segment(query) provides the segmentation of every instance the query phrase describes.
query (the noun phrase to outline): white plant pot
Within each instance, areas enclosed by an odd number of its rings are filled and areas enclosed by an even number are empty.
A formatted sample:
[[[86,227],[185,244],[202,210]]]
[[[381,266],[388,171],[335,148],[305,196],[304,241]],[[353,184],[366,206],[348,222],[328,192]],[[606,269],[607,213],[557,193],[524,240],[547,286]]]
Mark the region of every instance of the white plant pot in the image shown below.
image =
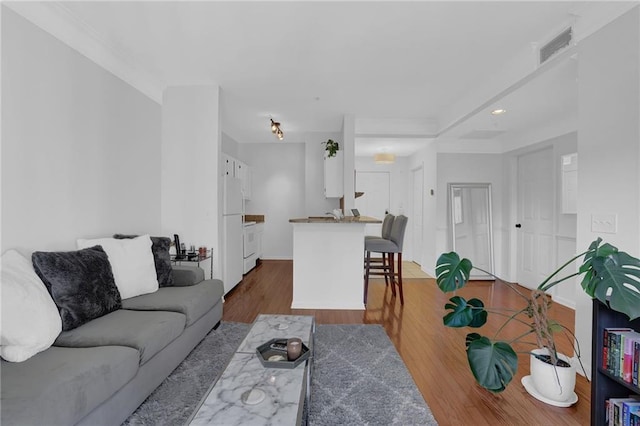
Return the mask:
[[[561,402],[565,402],[575,398],[576,367],[572,365],[569,358],[562,354],[558,354],[559,359],[566,361],[571,367],[555,367],[540,360],[533,355],[530,355],[530,368],[532,384],[540,395],[552,401]],[[542,355],[548,355],[547,349],[536,349],[531,352]]]

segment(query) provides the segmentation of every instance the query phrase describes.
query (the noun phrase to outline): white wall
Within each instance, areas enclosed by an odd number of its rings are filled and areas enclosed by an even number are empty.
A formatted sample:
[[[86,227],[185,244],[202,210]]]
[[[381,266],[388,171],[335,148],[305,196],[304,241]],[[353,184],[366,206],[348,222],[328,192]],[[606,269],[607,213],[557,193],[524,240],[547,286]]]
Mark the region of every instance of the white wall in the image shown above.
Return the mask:
[[[160,230],[160,168],[161,110],[159,105],[94,63],[6,8],[2,8],[2,250],[17,248],[26,255],[35,250],[73,250],[76,238],[111,236],[114,232],[159,234]]]
[[[230,156],[235,158],[240,159],[238,155],[238,142],[234,139],[227,135],[226,133],[222,132],[221,139],[221,151],[226,154]],[[244,161],[243,159],[240,160]]]
[[[578,189],[577,248],[588,247],[589,243],[600,236],[612,244],[636,257],[640,256],[640,52],[640,8],[635,8],[583,41],[579,46],[579,68]],[[581,291],[577,302],[575,326],[583,355],[583,361],[589,372],[591,363],[591,344],[592,301]],[[591,231],[591,214],[617,213],[617,234],[600,235]]]
[[[247,214],[263,214],[265,218],[263,241],[264,259],[291,259],[293,254],[293,231],[288,219],[308,216],[305,211],[305,143],[292,143],[274,142],[272,143],[240,143],[238,149],[240,158],[252,167],[252,198],[245,203],[245,210]],[[322,162],[322,156],[318,161]]]
[[[163,233],[167,235],[179,234],[182,242],[188,245],[212,247],[214,273],[215,277],[222,278],[221,246],[222,248],[222,215],[221,211],[222,189],[222,172],[220,166],[221,134],[219,124],[219,99],[220,91],[217,86],[184,86],[166,88],[163,94],[162,119],[162,135],[161,222]]]

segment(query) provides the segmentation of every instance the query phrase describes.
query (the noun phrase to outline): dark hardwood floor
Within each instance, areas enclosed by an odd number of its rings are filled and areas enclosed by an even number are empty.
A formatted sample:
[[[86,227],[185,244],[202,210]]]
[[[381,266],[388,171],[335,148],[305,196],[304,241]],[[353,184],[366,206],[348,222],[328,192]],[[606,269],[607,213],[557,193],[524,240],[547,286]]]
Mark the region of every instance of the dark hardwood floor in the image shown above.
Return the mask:
[[[318,324],[381,324],[386,330],[439,424],[450,425],[588,425],[590,420],[590,383],[579,375],[577,379],[576,389],[579,399],[578,403],[568,408],[552,407],[536,400],[527,394],[520,382],[521,378],[528,374],[529,357],[523,353],[520,357],[519,374],[505,391],[499,394],[492,394],[476,385],[467,363],[464,342],[468,331],[445,328],[441,322],[447,297],[436,287],[434,279],[405,279],[404,284],[405,305],[401,306],[381,280],[372,280],[369,287],[368,305],[366,311],[310,310],[292,310],[292,261],[263,261],[227,296],[224,308],[223,320],[251,323],[259,313],[315,315]],[[459,293],[463,296],[471,290],[487,304],[519,308],[519,301],[511,291],[504,291],[503,286],[482,282],[475,282]],[[573,329],[574,319],[573,311],[555,303],[551,309],[553,317]],[[495,320],[483,329],[483,334],[489,334],[498,328]],[[514,337],[522,332],[522,328],[514,327],[506,331]],[[567,342],[560,342],[562,352],[572,353]]]

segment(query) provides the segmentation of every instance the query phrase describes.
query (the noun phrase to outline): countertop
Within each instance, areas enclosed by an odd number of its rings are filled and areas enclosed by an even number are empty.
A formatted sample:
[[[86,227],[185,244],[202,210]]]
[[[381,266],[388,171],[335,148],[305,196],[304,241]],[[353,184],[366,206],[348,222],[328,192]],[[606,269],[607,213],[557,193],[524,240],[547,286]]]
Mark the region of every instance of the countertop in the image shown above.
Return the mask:
[[[313,217],[301,218],[296,218],[288,220],[291,223],[356,223],[371,224],[382,223],[381,219],[372,218],[374,217],[362,216],[357,217],[351,216],[347,216],[340,220],[336,220],[331,216],[311,216]]]
[[[249,222],[264,223],[265,221],[264,215],[245,214],[243,218],[243,222]]]

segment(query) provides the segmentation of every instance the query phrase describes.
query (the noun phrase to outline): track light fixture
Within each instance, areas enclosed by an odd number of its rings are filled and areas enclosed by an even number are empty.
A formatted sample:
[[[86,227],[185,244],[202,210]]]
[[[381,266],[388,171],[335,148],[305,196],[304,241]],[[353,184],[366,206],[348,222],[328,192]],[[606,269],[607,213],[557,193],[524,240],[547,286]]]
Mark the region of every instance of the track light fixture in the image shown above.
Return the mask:
[[[280,124],[279,122],[275,122],[272,118],[270,118],[271,124],[271,129],[272,133],[274,133],[279,140],[283,140],[284,136],[283,132],[280,128]]]

